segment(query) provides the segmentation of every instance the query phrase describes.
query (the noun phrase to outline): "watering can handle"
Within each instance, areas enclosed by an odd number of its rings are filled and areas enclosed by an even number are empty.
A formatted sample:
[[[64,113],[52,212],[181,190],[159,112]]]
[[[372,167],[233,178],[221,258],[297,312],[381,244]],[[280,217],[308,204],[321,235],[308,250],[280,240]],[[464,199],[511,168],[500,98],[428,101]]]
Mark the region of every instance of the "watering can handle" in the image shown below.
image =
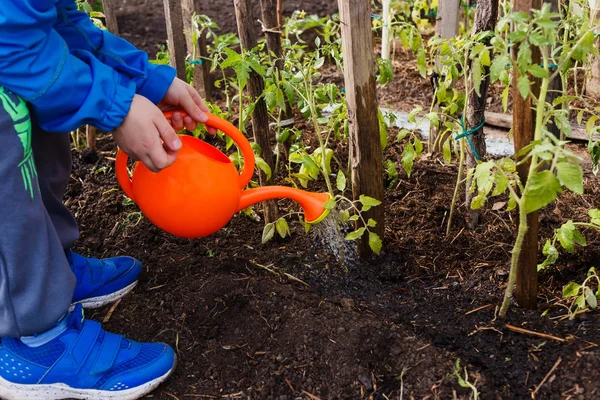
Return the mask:
[[[207,127],[212,127],[221,131],[232,139],[241,150],[244,158],[244,167],[239,179],[240,189],[244,189],[249,182],[253,174],[255,165],[255,157],[251,145],[245,137],[233,124],[210,113],[205,113],[209,119],[204,123]],[[119,149],[117,153],[115,166],[117,179],[119,184],[130,199],[135,202],[133,191],[132,182],[127,171],[127,161],[128,157],[126,153]],[[170,119],[175,112],[179,112],[184,118],[188,114],[182,110],[171,110],[164,112],[165,118]]]

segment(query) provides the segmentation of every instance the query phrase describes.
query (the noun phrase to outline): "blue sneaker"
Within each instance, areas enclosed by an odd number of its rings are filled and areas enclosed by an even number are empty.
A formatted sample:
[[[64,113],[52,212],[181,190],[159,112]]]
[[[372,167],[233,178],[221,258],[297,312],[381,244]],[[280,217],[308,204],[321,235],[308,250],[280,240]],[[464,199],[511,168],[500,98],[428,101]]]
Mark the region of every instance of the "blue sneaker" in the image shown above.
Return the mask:
[[[84,308],[89,309],[97,308],[116,301],[126,295],[136,286],[138,277],[142,269],[141,263],[137,260],[131,257],[116,257],[99,260],[94,258],[86,258],[67,249],[66,253],[69,264],[76,277],[77,282],[73,297],[73,304],[80,303]]]
[[[35,400],[81,399],[104,400],[130,400],[137,399],[152,391],[173,373],[176,363],[176,357],[172,348],[165,344],[157,343],[137,343],[115,334],[105,332],[97,322],[84,319],[82,306],[78,304],[75,309],[53,328],[45,333],[25,338],[3,338],[0,344],[0,398],[8,400],[30,399]]]

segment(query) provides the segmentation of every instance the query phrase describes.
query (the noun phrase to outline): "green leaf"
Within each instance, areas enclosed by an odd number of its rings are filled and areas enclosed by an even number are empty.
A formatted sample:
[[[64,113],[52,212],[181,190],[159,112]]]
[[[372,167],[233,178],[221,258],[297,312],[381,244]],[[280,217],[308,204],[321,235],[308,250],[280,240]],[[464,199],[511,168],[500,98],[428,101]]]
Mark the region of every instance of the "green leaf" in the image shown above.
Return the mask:
[[[358,239],[363,235],[366,229],[365,227],[362,227],[358,229],[357,230],[350,233],[345,237],[345,240],[350,241]]]
[[[582,122],[583,117],[585,112],[585,110],[580,110],[577,114],[577,115],[576,119],[578,124],[581,124]]]
[[[548,76],[548,71],[539,65],[532,65],[530,66],[529,66],[528,70],[530,74],[537,78],[547,78]]]
[[[519,50],[517,56],[517,62],[518,68],[521,73],[524,73],[532,63],[532,53],[530,45],[526,42],[524,42],[519,46]]]
[[[480,60],[478,58],[474,60],[473,59],[471,70],[472,75],[473,79],[473,83],[474,89],[477,95],[477,96],[481,96],[481,91],[480,93],[482,78],[482,68]]]
[[[571,134],[571,125],[569,120],[568,111],[564,110],[560,110],[554,114],[554,121],[559,130],[565,134],[568,138]]]
[[[550,240],[547,240],[545,244],[543,249],[543,253],[546,258],[543,263],[538,265],[538,272],[551,265],[555,264],[559,257],[559,253],[555,246],[551,244]]]
[[[335,209],[336,205],[336,203],[335,199],[331,198],[327,200],[323,205],[324,208],[330,210]]]
[[[377,206],[381,204],[381,201],[378,200],[374,198],[364,195],[360,195],[359,197],[359,201],[362,205],[366,206],[370,206],[372,207]]]
[[[369,245],[372,251],[378,255],[380,254],[382,247],[382,243],[381,239],[377,233],[373,232],[369,232]]]
[[[388,141],[388,136],[387,125],[385,121],[385,119],[381,110],[378,110],[378,120],[379,128],[380,140],[380,144],[383,151],[387,147]]]
[[[506,175],[499,173],[497,173],[495,179],[495,185],[493,193],[492,191],[492,196],[497,196],[503,193],[508,189],[509,181],[508,177]]]
[[[583,185],[583,173],[580,165],[567,162],[560,162],[556,164],[557,172],[557,176],[561,184],[566,187],[570,190],[577,194],[583,194],[584,190]]]
[[[526,75],[522,75],[524,76],[519,76],[517,80],[517,84],[519,92],[523,98],[524,100],[528,97],[530,90],[530,84],[529,80]]]
[[[359,216],[355,214],[356,215],[352,215],[349,219],[349,221],[358,221],[359,217]]]
[[[417,64],[418,70],[420,74],[423,78],[427,78],[427,71],[426,56],[425,52],[423,48],[420,48],[418,51],[417,60]]]
[[[557,195],[562,192],[562,187],[557,177],[553,175],[550,171],[541,171],[530,176],[526,185],[522,200],[523,200],[526,213],[528,214],[537,210],[549,204],[556,199]]]
[[[349,211],[347,210],[341,210],[339,213],[340,221],[342,224],[346,224],[348,221],[350,217]]]
[[[404,139],[409,132],[408,129],[404,128],[402,128],[399,132],[396,138],[396,141],[400,141]]]
[[[422,153],[423,149],[423,145],[422,143],[416,135],[413,142],[416,155],[417,156],[418,156]]]
[[[495,58],[490,67],[490,78],[491,82],[495,82],[500,79],[500,74],[504,71],[506,67],[510,62],[509,56],[502,55]]]
[[[401,161],[403,168],[409,177],[410,177],[412,170],[414,160],[416,156],[416,152],[415,151],[412,143],[408,142],[405,146],[403,152]]]
[[[266,243],[273,238],[276,229],[274,223],[270,223],[266,224],[263,230],[262,239],[262,243],[264,244]]]
[[[590,216],[592,224],[600,226],[600,210],[598,209],[591,209],[588,211],[588,215]]]
[[[584,246],[586,245],[586,241],[582,234],[578,231],[576,226],[571,219],[565,223],[557,230],[556,235],[562,247],[570,253],[574,252],[574,245],[577,244]]]
[[[279,218],[276,222],[276,227],[277,231],[282,238],[286,238],[286,235],[290,235],[290,231],[289,226],[287,222],[284,218]]]
[[[480,56],[480,61],[482,66],[486,67],[490,66],[491,61],[490,57],[490,53],[489,49],[485,48],[482,52]]]
[[[592,310],[597,308],[597,299],[594,293],[589,287],[585,287],[584,292],[585,297],[586,301]]]
[[[517,203],[513,196],[510,196],[508,201],[507,210],[508,211],[510,211],[516,208],[517,204]]]
[[[579,293],[581,287],[578,283],[574,282],[570,282],[565,286],[563,288],[562,295],[564,299],[566,299],[577,296]]]
[[[595,126],[596,120],[597,120],[597,116],[593,115],[595,116],[591,116],[586,123],[586,131],[589,135],[592,131],[592,130]]]
[[[340,192],[344,192],[344,191],[346,187],[346,179],[345,175],[342,170],[339,170],[337,174],[336,180],[336,184],[337,188]]]
[[[272,171],[268,164],[260,157],[256,156],[255,159],[256,166],[267,175],[266,176],[267,181],[270,180]]]
[[[502,100],[502,104],[504,112],[506,112],[508,109],[508,103],[510,90],[508,85],[503,91],[501,95]]]
[[[442,147],[443,151],[443,158],[444,160],[448,165],[451,161],[451,147],[450,140],[445,140]]]
[[[367,223],[367,226],[370,227],[374,227],[378,224],[377,223],[374,219],[370,218],[369,219]]]

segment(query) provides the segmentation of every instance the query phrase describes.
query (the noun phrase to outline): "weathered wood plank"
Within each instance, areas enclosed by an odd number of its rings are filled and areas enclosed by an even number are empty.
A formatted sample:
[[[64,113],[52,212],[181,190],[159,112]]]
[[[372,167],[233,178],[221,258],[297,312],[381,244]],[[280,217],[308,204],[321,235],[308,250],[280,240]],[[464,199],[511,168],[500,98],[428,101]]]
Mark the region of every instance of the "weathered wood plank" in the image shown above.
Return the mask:
[[[518,304],[525,308],[533,309],[537,308],[537,263],[539,222],[538,211],[526,215],[528,228],[518,262],[515,293]],[[513,75],[512,89],[513,107],[513,132],[515,148],[515,154],[521,149],[533,141],[535,132],[535,113],[532,107],[532,95],[539,95],[539,80],[529,77],[533,81],[532,92],[525,100],[519,93],[517,81],[519,75],[516,66]],[[515,0],[513,10],[530,13],[532,9],[541,9],[541,0]],[[529,163],[523,163],[516,168],[522,182],[526,182],[528,175]],[[538,47],[532,46],[532,63],[540,63],[540,53]]]
[[[171,65],[177,70],[177,76],[186,82],[186,69],[185,60],[187,55],[186,48],[186,43],[183,23],[182,8],[180,0],[164,0],[165,16],[168,38],[171,61]]]
[[[274,160],[270,137],[268,115],[268,111],[263,97],[258,100],[264,90],[264,82],[261,76],[254,71],[250,71],[247,87],[252,102],[256,101],[255,108],[252,114],[252,123],[254,139],[261,149],[261,156],[273,172],[274,168]],[[234,0],[234,4],[238,30],[242,51],[246,51],[254,48],[257,44],[253,25],[255,20],[252,13],[251,5],[249,0]],[[263,204],[264,217],[266,223],[274,222],[278,217],[277,207],[275,201],[268,201]],[[267,176],[261,171],[259,174],[260,184],[264,186],[267,182]]]
[[[486,111],[485,114],[486,121],[486,125],[498,127],[508,129],[512,129],[513,122],[513,116],[509,114],[498,113]],[[571,140],[588,141],[589,137],[587,133],[584,125],[572,124],[571,127],[571,134],[567,138],[567,140]],[[600,133],[595,133],[592,137],[593,140],[600,140]]]
[[[194,28],[192,19],[194,14],[199,15],[201,12],[199,1],[191,0],[181,0],[182,13],[183,17],[183,28],[185,33],[187,53],[192,55],[192,59],[196,61],[193,65],[193,70],[192,85],[204,99],[212,100],[212,83],[210,77],[210,61],[208,57],[206,38],[204,34],[200,35],[197,39],[195,44],[193,44],[192,37]]]
[[[485,112],[487,96],[489,84],[489,67],[484,67],[483,78],[478,88],[480,95],[474,90],[469,94],[465,120],[465,126],[467,130],[474,129],[481,125],[485,118]],[[493,31],[496,23],[498,10],[498,0],[478,0],[473,28],[472,35],[482,32],[489,31]],[[467,225],[472,229],[479,223],[480,211],[471,209],[471,199],[477,194],[471,192],[470,185],[466,185],[465,195],[467,210]],[[471,141],[478,156],[483,160],[486,156],[486,150],[485,135],[483,129],[480,129],[471,136]],[[477,161],[473,149],[467,146],[466,159],[466,166],[468,170],[476,167]],[[473,76],[470,79],[470,86],[473,87],[474,83]]]
[[[371,9],[369,0],[338,0],[340,15],[342,39],[342,47],[344,62],[344,74],[349,125],[351,169],[353,196],[356,199],[362,194],[384,201],[382,166],[383,155],[380,142],[377,112],[377,102],[373,60],[373,41],[371,25]],[[365,218],[372,218],[378,223],[374,230],[383,240],[384,228],[384,205],[373,208],[366,213]],[[363,255],[370,254],[368,241],[363,238],[359,245],[359,253]]]
[[[115,35],[119,35],[118,23],[117,21],[116,10],[118,2],[115,0],[101,0],[103,7],[103,11],[105,18],[105,23],[108,31]],[[93,0],[87,2],[93,2]]]

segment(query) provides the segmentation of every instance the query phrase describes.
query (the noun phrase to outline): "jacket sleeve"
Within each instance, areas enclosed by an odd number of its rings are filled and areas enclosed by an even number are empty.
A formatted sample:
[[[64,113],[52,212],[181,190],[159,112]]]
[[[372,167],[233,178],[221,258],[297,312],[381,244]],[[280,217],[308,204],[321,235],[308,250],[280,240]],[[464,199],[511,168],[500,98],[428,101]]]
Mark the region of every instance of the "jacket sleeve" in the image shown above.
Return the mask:
[[[119,126],[129,110],[136,88],[135,84],[95,58],[90,52],[83,52],[76,57],[70,53],[67,44],[53,27],[57,18],[57,11],[53,1],[43,0],[2,0],[0,11],[0,84],[21,97],[30,104],[38,122],[45,130],[55,132],[70,131],[84,124],[94,125],[103,130],[109,131]]]
[[[90,51],[103,63],[115,69],[121,74],[135,82],[137,93],[144,96],[156,104],[161,101],[176,75],[176,70],[168,65],[156,65],[149,62],[148,55],[135,47],[127,41],[95,26],[86,13],[78,10],[73,0],[60,0],[57,6],[58,19],[55,29],[65,40],[71,51]]]

